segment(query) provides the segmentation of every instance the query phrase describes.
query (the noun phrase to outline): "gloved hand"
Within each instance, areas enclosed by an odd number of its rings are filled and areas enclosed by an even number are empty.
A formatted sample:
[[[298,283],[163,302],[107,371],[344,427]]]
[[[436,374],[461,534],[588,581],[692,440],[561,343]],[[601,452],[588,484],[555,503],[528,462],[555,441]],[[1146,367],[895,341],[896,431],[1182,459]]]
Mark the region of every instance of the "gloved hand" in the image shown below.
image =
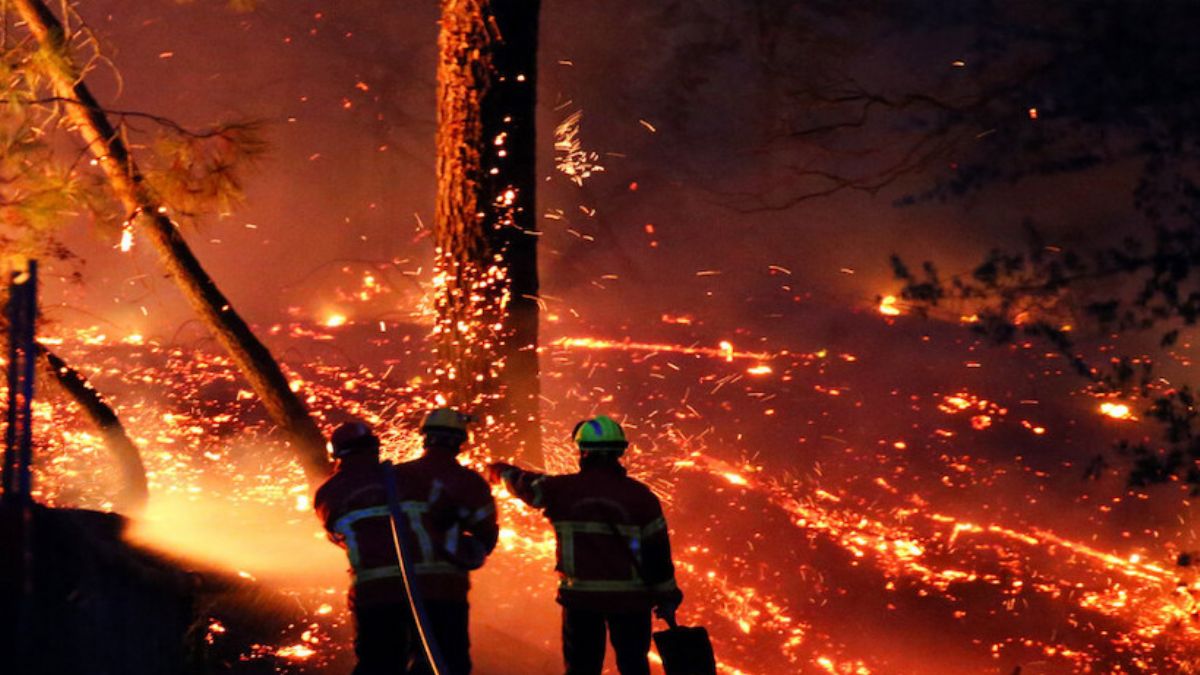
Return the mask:
[[[656,600],[654,608],[654,612],[655,616],[665,621],[672,626],[676,624],[675,617],[676,611],[682,603],[683,596],[682,592],[678,588],[662,593]]]
[[[486,474],[489,482],[498,483],[503,480],[503,473],[511,469],[515,469],[516,467],[510,464],[503,462],[494,462],[487,465]]]

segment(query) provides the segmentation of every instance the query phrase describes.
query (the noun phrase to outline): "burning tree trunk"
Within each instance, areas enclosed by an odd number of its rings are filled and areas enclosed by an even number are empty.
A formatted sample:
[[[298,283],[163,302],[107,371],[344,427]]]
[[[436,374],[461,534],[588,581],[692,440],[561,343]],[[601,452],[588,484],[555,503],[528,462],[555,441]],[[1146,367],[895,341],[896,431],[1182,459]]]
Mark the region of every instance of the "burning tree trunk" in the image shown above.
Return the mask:
[[[99,164],[119,200],[128,211],[130,222],[138,224],[154,246],[163,265],[206,325],[231,356],[241,372],[262,400],[273,420],[286,432],[310,481],[321,480],[328,472],[323,436],[303,403],[290,388],[289,383],[267,348],[260,342],[205,271],[186,243],[178,229],[148,188],[138,167],[120,135],[71,64],[66,36],[62,24],[41,0],[14,0],[15,7],[31,32],[50,57],[45,59],[46,75],[55,95],[64,101],[65,111]]]
[[[517,454],[540,463],[536,208],[535,115],[539,0],[443,0],[439,41],[436,233],[438,323],[435,329],[438,380],[449,386],[447,393],[458,402],[480,404],[513,431]]]
[[[118,511],[129,513],[139,513],[145,506],[148,496],[146,473],[137,447],[129,437],[116,413],[84,376],[65,362],[61,357],[39,343],[38,354],[45,370],[80,407],[98,429],[105,447],[109,450],[117,464],[122,478],[120,491],[114,501]]]

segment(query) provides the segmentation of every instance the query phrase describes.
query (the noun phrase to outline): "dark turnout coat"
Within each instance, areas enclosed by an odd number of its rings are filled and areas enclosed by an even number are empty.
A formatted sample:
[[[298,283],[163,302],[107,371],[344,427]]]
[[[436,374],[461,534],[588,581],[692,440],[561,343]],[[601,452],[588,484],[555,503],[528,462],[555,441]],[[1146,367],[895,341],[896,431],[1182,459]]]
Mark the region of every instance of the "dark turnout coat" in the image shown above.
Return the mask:
[[[646,610],[663,601],[679,598],[680,593],[676,585],[666,522],[658,499],[647,486],[627,476],[623,468],[614,463],[610,465],[586,466],[578,473],[554,476],[508,467],[501,472],[511,492],[530,505],[543,510],[555,529],[557,544],[557,570],[560,577],[558,600],[564,607],[605,612],[628,612]]]
[[[485,479],[458,463],[451,454],[436,451],[394,467],[403,519],[400,531],[406,550],[412,552],[418,590],[429,600],[466,603],[469,586],[468,572],[479,567],[495,546],[498,532],[495,504]],[[345,462],[318,490],[313,504],[331,539],[347,551],[353,582],[350,598],[352,606],[367,606],[405,601],[404,589],[393,541],[382,465],[369,461]]]

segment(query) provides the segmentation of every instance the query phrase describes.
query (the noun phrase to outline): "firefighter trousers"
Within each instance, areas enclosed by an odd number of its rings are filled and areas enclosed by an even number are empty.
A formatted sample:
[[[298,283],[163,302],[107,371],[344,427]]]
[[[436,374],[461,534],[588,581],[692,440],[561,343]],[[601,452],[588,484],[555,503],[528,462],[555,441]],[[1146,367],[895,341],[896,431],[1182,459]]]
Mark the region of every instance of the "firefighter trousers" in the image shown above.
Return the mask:
[[[600,675],[604,663],[606,630],[614,650],[618,669],[621,675],[649,675],[648,653],[651,641],[651,614],[649,610],[627,613],[609,613],[563,607],[562,639],[566,675]]]
[[[354,612],[356,627],[355,650],[359,662],[351,675],[423,675],[430,672],[420,639],[407,604],[399,603],[356,608]],[[467,603],[426,600],[424,604],[432,630],[446,665],[446,675],[469,675],[472,666],[469,653],[469,612]]]

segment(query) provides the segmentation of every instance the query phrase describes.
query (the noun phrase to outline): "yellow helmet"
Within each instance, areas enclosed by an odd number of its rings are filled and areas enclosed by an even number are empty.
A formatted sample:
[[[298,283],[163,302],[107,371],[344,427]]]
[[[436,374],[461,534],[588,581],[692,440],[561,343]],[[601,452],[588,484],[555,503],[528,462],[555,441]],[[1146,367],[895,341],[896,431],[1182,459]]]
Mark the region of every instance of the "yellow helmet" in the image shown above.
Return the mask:
[[[445,430],[456,431],[467,434],[467,423],[474,421],[473,417],[451,408],[436,408],[429,412],[421,426],[421,432],[433,430]]]
[[[591,419],[582,421],[577,424],[573,433],[573,439],[582,451],[602,451],[623,453],[628,446],[628,442],[621,426],[607,415],[600,415]]]

